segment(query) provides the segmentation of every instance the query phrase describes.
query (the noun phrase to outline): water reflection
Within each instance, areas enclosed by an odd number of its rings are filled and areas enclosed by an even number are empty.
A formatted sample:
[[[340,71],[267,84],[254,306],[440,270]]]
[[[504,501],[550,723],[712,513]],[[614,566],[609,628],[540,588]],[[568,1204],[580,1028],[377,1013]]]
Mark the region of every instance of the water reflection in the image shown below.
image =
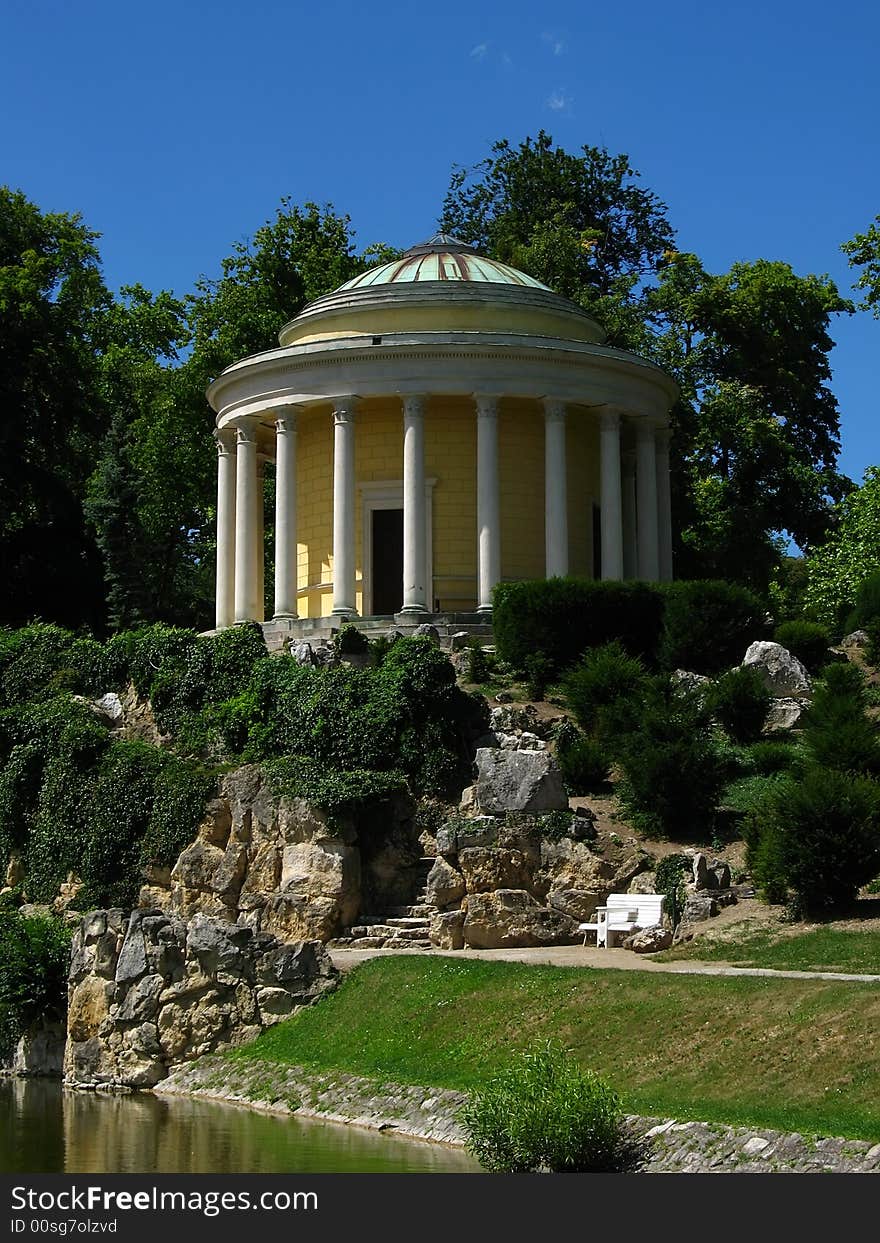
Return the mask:
[[[322,1122],[262,1114],[240,1107],[183,1098],[164,1098],[143,1094],[112,1096],[66,1090],[50,1080],[0,1080],[0,1172],[141,1173],[438,1172],[467,1172],[480,1168],[460,1150]]]

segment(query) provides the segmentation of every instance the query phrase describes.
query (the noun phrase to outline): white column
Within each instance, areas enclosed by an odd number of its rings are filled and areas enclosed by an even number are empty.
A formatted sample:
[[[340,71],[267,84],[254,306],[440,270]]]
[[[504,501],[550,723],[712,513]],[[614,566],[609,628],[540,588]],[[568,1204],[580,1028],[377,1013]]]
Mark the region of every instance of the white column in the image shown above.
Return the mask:
[[[564,402],[551,399],[544,399],[545,425],[545,577],[565,576],[568,572],[567,460],[566,455],[566,410]]]
[[[257,571],[257,610],[255,620],[263,622],[265,618],[265,469],[266,457],[258,452],[257,458],[256,539]]]
[[[478,539],[478,612],[492,612],[492,591],[500,576],[500,518],[498,452],[498,397],[476,395],[477,419],[477,517]]]
[[[622,469],[622,516],[623,538],[623,563],[624,579],[633,580],[638,577],[637,539],[636,472],[636,456],[634,450],[624,450],[621,455]]]
[[[275,559],[274,614],[276,618],[297,618],[297,590],[296,469],[297,419],[295,413],[286,413],[276,418],[275,535]]]
[[[672,432],[667,428],[659,428],[656,433],[656,471],[657,477],[659,582],[671,582],[673,578],[671,498],[669,455],[669,446]]]
[[[657,476],[654,425],[641,419],[637,425],[637,480],[638,574],[642,581],[657,582],[659,575],[659,554],[657,512]]]
[[[355,419],[356,399],[343,397],[335,402],[333,412],[334,426],[333,561],[333,615],[344,616],[356,615],[355,598]]]
[[[620,438],[620,413],[613,409],[607,409],[601,413],[600,432],[601,544],[601,577],[606,580],[619,580],[623,578],[623,519]]]
[[[235,580],[236,458],[234,429],[214,432],[218,455],[217,526],[216,595],[216,627],[220,629],[232,625],[235,619]]]
[[[403,401],[403,574],[402,613],[418,614],[427,612],[426,499],[424,453],[424,415],[425,399],[421,396],[406,396]]]
[[[237,428],[236,463],[235,573],[234,610],[236,622],[257,621],[261,611],[258,605],[259,592],[258,577],[258,532],[257,509],[258,492],[256,431],[252,425],[244,425]]]

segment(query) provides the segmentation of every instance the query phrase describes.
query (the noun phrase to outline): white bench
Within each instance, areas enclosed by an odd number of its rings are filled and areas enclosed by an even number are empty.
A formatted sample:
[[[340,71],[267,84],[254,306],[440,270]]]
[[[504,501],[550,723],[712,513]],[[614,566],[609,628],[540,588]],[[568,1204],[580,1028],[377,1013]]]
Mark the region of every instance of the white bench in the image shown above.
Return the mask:
[[[659,925],[662,920],[662,912],[665,896],[660,894],[611,894],[607,900],[607,905],[596,909],[594,922],[579,923],[578,930],[584,933],[584,946],[589,932],[596,932],[596,947],[612,948],[615,935],[630,933],[636,929],[642,929]]]

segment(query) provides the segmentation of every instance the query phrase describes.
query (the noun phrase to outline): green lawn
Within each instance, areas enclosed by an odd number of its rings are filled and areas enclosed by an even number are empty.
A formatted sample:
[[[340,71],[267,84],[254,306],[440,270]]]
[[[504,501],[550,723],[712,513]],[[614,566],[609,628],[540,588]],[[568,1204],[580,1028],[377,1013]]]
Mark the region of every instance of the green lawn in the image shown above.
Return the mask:
[[[775,969],[818,970],[876,974],[880,977],[880,931],[854,931],[817,927],[801,933],[780,935],[779,931],[764,929],[746,934],[735,940],[701,938],[655,955],[659,961],[683,960],[721,961],[733,964]]]
[[[504,1065],[511,1050],[550,1037],[561,1039],[585,1065],[609,1079],[631,1112],[773,1127],[810,1133],[880,1139],[880,985],[760,978],[659,975],[507,963],[400,956],[367,961],[345,977],[338,992],[267,1032],[251,1045],[230,1055],[351,1072],[381,1080],[470,1089]]]

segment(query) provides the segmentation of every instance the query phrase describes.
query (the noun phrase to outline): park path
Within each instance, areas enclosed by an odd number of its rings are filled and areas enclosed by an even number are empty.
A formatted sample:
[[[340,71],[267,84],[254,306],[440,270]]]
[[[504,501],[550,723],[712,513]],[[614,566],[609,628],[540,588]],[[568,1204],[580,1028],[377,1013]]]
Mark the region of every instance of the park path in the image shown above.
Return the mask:
[[[334,966],[343,972],[368,959],[398,954],[442,956],[457,959],[467,958],[488,961],[507,961],[580,968],[592,968],[692,975],[764,977],[880,984],[880,974],[851,973],[828,971],[781,970],[753,967],[738,967],[719,963],[690,960],[684,961],[658,962],[624,949],[601,949],[572,945],[538,948],[477,950],[467,949],[454,951],[438,949],[329,949]]]

